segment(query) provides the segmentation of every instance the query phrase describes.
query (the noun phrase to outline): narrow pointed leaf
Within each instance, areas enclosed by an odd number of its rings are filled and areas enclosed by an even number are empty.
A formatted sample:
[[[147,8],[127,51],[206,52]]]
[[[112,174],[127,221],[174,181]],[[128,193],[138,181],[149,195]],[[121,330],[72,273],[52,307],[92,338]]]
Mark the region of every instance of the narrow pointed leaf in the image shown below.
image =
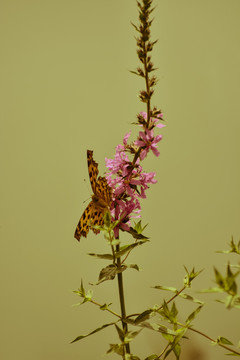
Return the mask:
[[[199,291],[199,293],[220,293],[224,292],[224,290],[217,287],[213,287],[215,288],[204,289]]]
[[[130,72],[141,77],[144,77],[144,74],[141,74],[135,71],[129,70]]]
[[[115,325],[115,322],[113,322],[111,323],[105,324],[89,333],[85,335],[81,335],[74,339],[71,343],[78,342],[76,341],[82,340],[82,339],[94,334],[106,328],[107,327],[114,325]]]
[[[113,259],[113,255],[111,254],[100,254],[90,253],[87,255],[94,257],[102,259],[111,260]]]
[[[202,305],[200,306],[193,312],[189,315],[186,321],[186,324],[189,325],[195,318],[202,308]]]
[[[223,337],[219,336],[217,339],[218,344],[231,345],[233,345],[233,343],[229,340]]]
[[[129,331],[126,335],[124,339],[124,342],[127,343],[128,343],[134,339],[143,329],[141,329],[137,331]]]
[[[152,316],[150,315],[154,312],[151,310],[147,310],[143,312],[139,315],[137,317],[134,322],[136,323],[134,324],[138,324],[144,321],[149,319]]]
[[[140,271],[140,270],[137,264],[130,264],[125,266],[129,267],[127,268],[132,268],[138,271]]]
[[[123,330],[116,324],[115,323],[115,327],[118,333],[119,338],[122,343],[124,342],[124,339],[125,335]]]
[[[228,353],[224,355],[231,356],[236,356],[240,357],[240,354],[232,353]]]
[[[147,240],[141,240],[137,242],[133,243],[132,244],[121,247],[121,248],[119,252],[116,252],[115,256],[118,258],[124,255],[135,248],[139,246],[144,244],[150,240],[145,239]]]
[[[191,301],[198,304],[203,305],[204,303],[204,302],[193,297],[185,293],[181,293],[178,295],[184,299]]]
[[[173,351],[175,355],[177,360],[179,360],[180,359],[181,347],[179,343],[178,343],[174,346]]]
[[[186,321],[186,324],[189,325],[195,318],[202,308],[202,306],[199,306],[198,308],[189,315]]]
[[[176,293],[178,292],[177,288],[173,287],[159,286],[154,286],[153,288],[161,290],[165,290],[170,291]]]
[[[135,229],[131,227],[130,226],[130,230],[128,231],[135,239],[142,240],[148,240],[149,238],[145,236],[141,233],[139,232]]]

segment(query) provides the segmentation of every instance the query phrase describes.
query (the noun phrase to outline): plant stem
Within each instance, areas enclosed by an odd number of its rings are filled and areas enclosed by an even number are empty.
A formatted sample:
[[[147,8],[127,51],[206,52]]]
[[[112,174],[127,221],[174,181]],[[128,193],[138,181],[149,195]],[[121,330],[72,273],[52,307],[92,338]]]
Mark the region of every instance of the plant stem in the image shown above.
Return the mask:
[[[172,301],[178,296],[179,296],[181,292],[183,292],[186,288],[186,286],[185,286],[180,290],[165,303],[168,304]],[[160,310],[164,307],[163,306],[162,304],[157,310],[159,311]]]
[[[240,356],[240,352],[237,351],[225,345],[218,342],[202,332],[198,330],[191,327],[188,327],[188,330],[190,330],[201,335],[217,345],[218,345],[223,348],[235,354]]]
[[[120,319],[121,319],[121,316],[112,310],[108,308],[105,309],[105,310],[116,316]],[[95,301],[91,299],[90,302],[95,305],[99,307],[100,309],[102,305]]]
[[[159,360],[162,356],[166,351],[170,345],[170,344],[169,342],[159,355],[158,358]]]
[[[126,322],[124,321],[126,318],[125,300],[124,296],[123,279],[122,272],[121,272],[117,274],[118,282],[119,297],[120,303],[121,312],[122,324],[123,329],[126,334],[128,331],[128,326]],[[126,345],[125,343],[125,349],[127,354],[130,354],[130,346],[128,342]],[[121,267],[121,257],[117,258],[117,264],[120,268]],[[120,245],[116,245],[116,250],[118,253],[120,249]]]
[[[144,70],[145,76],[146,90],[148,98],[147,103],[147,129],[149,128],[150,116],[150,92],[149,81],[147,65],[147,56],[146,43],[144,43],[144,51],[145,55],[144,60]]]

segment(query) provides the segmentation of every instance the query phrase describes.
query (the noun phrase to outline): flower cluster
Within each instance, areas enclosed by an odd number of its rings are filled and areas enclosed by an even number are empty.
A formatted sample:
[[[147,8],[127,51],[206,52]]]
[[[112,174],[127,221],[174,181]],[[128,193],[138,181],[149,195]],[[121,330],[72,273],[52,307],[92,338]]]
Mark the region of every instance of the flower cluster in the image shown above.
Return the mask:
[[[146,198],[146,191],[149,187],[149,184],[154,184],[158,181],[155,178],[155,172],[144,172],[140,162],[142,160],[146,157],[149,151],[151,150],[155,156],[159,156],[160,152],[157,148],[157,143],[162,139],[162,135],[154,135],[154,127],[163,128],[165,125],[157,123],[162,119],[162,114],[160,111],[155,118],[150,118],[148,128],[146,125],[147,117],[147,113],[143,112],[138,114],[138,123],[142,129],[137,138],[132,144],[127,144],[131,133],[127,133],[124,137],[123,144],[117,145],[114,159],[105,159],[106,165],[109,171],[106,176],[108,183],[113,189],[113,200],[111,208],[111,214],[114,221],[118,221],[118,225],[114,229],[116,239],[119,235],[119,228],[125,231],[130,231],[130,219],[138,217],[141,209],[139,198]],[[133,155],[134,153],[134,159],[131,161],[128,154]]]
[[[131,133],[126,134],[123,140],[123,144],[117,145],[114,159],[106,159],[106,165],[109,171],[106,177],[109,185],[113,188],[113,201],[110,209],[113,220],[117,221],[117,225],[114,229],[116,238],[119,234],[119,228],[126,231],[130,231],[130,219],[134,217],[138,217],[141,210],[140,199],[146,197],[146,191],[150,184],[156,183],[155,172],[144,172],[140,162],[145,159],[149,152],[152,152],[155,156],[159,156],[158,143],[162,139],[162,135],[154,135],[155,128],[161,128],[165,126],[158,122],[163,119],[163,115],[160,109],[155,107],[151,108],[151,100],[157,80],[156,76],[151,74],[155,69],[151,57],[152,50],[157,41],[151,41],[150,29],[152,22],[150,16],[153,9],[151,10],[152,0],[144,0],[141,2],[137,0],[137,4],[139,11],[139,18],[140,24],[137,26],[132,24],[138,33],[137,42],[137,54],[140,62],[140,66],[136,70],[131,72],[145,80],[146,89],[140,90],[138,97],[147,107],[147,112],[140,112],[137,116],[137,125],[141,127],[137,139],[130,144],[127,143]],[[132,160],[128,159],[130,154]]]

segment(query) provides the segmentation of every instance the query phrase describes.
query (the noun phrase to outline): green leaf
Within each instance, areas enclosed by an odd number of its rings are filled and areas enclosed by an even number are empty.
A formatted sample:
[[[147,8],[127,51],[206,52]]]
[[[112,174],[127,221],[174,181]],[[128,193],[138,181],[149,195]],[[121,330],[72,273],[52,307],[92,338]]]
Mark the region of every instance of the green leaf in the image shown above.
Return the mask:
[[[184,265],[185,271],[188,273],[185,276],[184,280],[184,284],[186,287],[190,287],[191,286],[191,282],[204,270],[202,270],[195,272],[194,266],[193,268],[190,273],[187,268]]]
[[[238,271],[235,273],[232,272],[230,264],[228,264],[226,273],[226,277],[224,278],[219,271],[215,268],[214,267],[215,276],[215,280],[220,289],[230,295],[235,296],[237,293],[237,285],[235,279],[238,275],[239,275],[240,271]]]
[[[135,223],[134,230],[137,231],[138,234],[141,234],[147,226],[147,224],[142,227],[141,220],[139,222]]]
[[[93,294],[93,290],[91,289],[90,288],[87,292],[86,296],[85,294],[85,298],[88,302],[89,301],[92,299]]]
[[[204,289],[199,291],[199,293],[220,293],[224,292],[224,290],[217,287],[217,289],[215,286],[214,288]]]
[[[83,301],[80,303],[76,305],[80,305],[86,303],[84,302],[91,301],[93,293],[93,291],[92,290],[88,290],[86,295],[86,293],[85,290],[83,286],[83,282],[81,279],[81,285],[79,289],[78,290],[74,290],[73,292],[83,298]]]
[[[179,360],[181,351],[181,347],[179,343],[178,343],[174,346],[173,351],[175,355],[177,360]]]
[[[123,329],[122,329],[116,324],[115,323],[115,327],[118,333],[119,338],[122,343],[124,342],[125,333]]]
[[[235,302],[236,296],[235,296],[230,295],[226,297],[225,300],[222,300],[222,303],[224,303],[227,309],[230,309],[234,307],[239,307],[235,305]]]
[[[137,242],[133,243],[132,244],[121,247],[120,251],[116,252],[115,255],[118,258],[124,255],[135,248],[136,247],[144,244],[150,240],[145,239],[147,240],[141,240]]]
[[[204,302],[193,297],[185,293],[181,293],[178,295],[184,299],[191,301],[195,303],[203,305],[204,303]]]
[[[140,270],[137,264],[130,264],[125,266],[127,266],[127,268],[132,268],[138,271],[140,271]]]
[[[145,360],[154,360],[159,359],[159,356],[155,354],[151,355],[144,359]]]
[[[174,339],[174,336],[170,334],[162,333],[162,336],[170,343],[172,343]]]
[[[170,316],[170,309],[169,311],[168,306],[165,300],[164,301],[161,308],[158,312],[158,313],[166,319],[169,320]]]
[[[177,308],[176,307],[175,302],[173,302],[171,310],[171,316],[172,316],[174,320],[176,320],[178,312]]]
[[[176,332],[175,331],[168,328],[162,325],[158,325],[157,327],[157,331],[161,333],[162,335],[166,334],[164,335],[176,336]]]
[[[124,343],[128,343],[134,339],[143,329],[141,329],[137,331],[130,331],[126,334],[124,339]]]
[[[159,286],[154,286],[153,288],[161,290],[165,290],[170,291],[174,293],[177,293],[178,291],[176,288],[172,287],[161,286],[157,285]]]
[[[110,344],[110,347],[108,351],[107,350],[107,354],[111,353],[115,353],[121,356],[125,355],[124,354],[124,345],[122,344]]]
[[[228,353],[224,355],[231,356],[236,356],[240,357],[240,354],[232,353]]]
[[[112,260],[113,259],[113,255],[111,254],[102,254],[88,253],[88,255],[94,257],[102,259]]]
[[[82,339],[94,334],[106,328],[107,327],[114,325],[115,325],[115,322],[113,322],[111,323],[105,324],[89,333],[85,335],[81,335],[74,339],[71,343],[78,342],[76,341],[82,340]]]
[[[109,210],[108,210],[104,212],[104,225],[106,228],[107,232],[109,231],[107,230],[112,230],[112,219],[111,214]]]
[[[171,323],[174,324],[178,323],[177,322],[177,315],[178,311],[176,307],[175,303],[174,301],[171,310],[169,309],[167,304],[165,300],[164,301],[162,305],[162,307],[158,312],[158,313]]]
[[[191,301],[195,303],[202,304],[203,306],[204,302],[197,299],[185,293],[181,292],[177,295],[183,298],[184,299]],[[178,289],[174,287],[158,286],[154,286],[153,288],[161,290],[164,290],[172,292],[176,294],[180,291]]]
[[[99,276],[99,280],[97,283],[97,285],[104,281],[111,280],[113,280],[117,274],[123,272],[128,267],[125,265],[121,265],[121,267],[119,267],[115,264],[111,264],[101,270]]]
[[[175,337],[172,343],[171,347],[165,354],[164,359],[173,351],[176,357],[176,359],[179,359],[181,350],[181,348],[179,343],[182,338],[187,330],[186,328],[180,328],[175,332],[179,334],[176,336]]]
[[[108,310],[109,306],[113,304],[112,303],[106,304],[106,303],[102,305],[99,307],[99,309],[105,311],[103,310]]]
[[[177,332],[173,330],[169,329],[165,326],[158,324],[154,323],[150,323],[146,321],[144,322],[138,323],[137,325],[142,327],[145,328],[155,331],[160,332],[162,335],[167,334],[171,336],[176,336],[177,334]]]
[[[225,290],[225,282],[223,277],[218,270],[214,267],[215,276],[215,280],[217,284],[218,284],[221,289]]]
[[[136,222],[134,228],[132,227],[130,227],[130,230],[128,232],[136,239],[147,239],[145,240],[150,239],[142,234],[142,233],[144,229],[145,229],[147,225],[146,224],[143,228],[141,224],[141,219],[137,224]]]
[[[150,323],[146,321],[144,323],[144,321],[136,324],[138,325],[138,326],[152,330],[157,331],[158,331],[158,325],[154,323]],[[136,325],[135,323],[134,325]]]
[[[193,312],[189,315],[186,321],[186,325],[189,325],[195,318],[202,308],[202,305],[200,306]]]
[[[137,317],[134,321],[135,324],[138,324],[144,321],[149,319],[154,312],[151,310],[147,310],[143,312],[139,315]]]
[[[228,345],[233,345],[233,343],[229,340],[223,337],[219,336],[217,339],[217,343],[219,344]]]
[[[125,354],[124,360],[139,360],[141,359],[137,356],[130,354]]]
[[[239,241],[236,245],[233,239],[233,238],[232,236],[231,241],[229,245],[231,249],[229,250],[221,251],[217,251],[217,253],[223,253],[227,254],[231,253],[235,253],[240,255],[240,239]]]

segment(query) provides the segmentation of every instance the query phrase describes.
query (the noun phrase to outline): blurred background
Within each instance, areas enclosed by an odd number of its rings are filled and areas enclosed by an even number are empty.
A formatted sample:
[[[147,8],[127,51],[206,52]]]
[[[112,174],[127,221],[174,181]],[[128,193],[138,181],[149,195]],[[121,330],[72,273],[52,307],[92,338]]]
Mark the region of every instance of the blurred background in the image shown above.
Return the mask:
[[[91,195],[87,169],[86,150],[92,149],[102,175],[106,171],[104,158],[114,156],[115,147],[130,129],[134,140],[138,129],[130,123],[135,122],[137,112],[146,110],[136,95],[144,86],[143,81],[129,72],[139,65],[136,54],[135,31],[130,22],[138,23],[136,0],[106,0],[102,1],[64,0],[0,0],[0,32],[1,54],[0,62],[1,174],[1,209],[0,220],[1,242],[1,324],[0,348],[1,358],[6,360],[77,359],[102,359],[110,343],[118,342],[117,334],[109,328],[77,343],[68,344],[76,337],[114,320],[111,316],[89,304],[73,307],[80,300],[72,291],[78,289],[82,278],[86,288],[90,288],[89,282],[96,282],[99,272],[108,263],[90,258],[87,253],[109,251],[103,237],[91,234],[79,244],[73,237],[76,225]],[[237,343],[240,338],[240,313],[236,310],[227,311],[222,304],[215,302],[216,295],[197,294],[197,290],[214,286],[213,265],[225,274],[226,262],[237,263],[238,257],[219,254],[215,251],[227,249],[232,235],[237,243],[240,237],[240,171],[239,167],[240,145],[240,116],[239,97],[240,91],[239,0],[155,0],[156,7],[152,29],[152,40],[159,39],[153,53],[153,60],[159,80],[152,103],[162,109],[167,126],[160,131],[164,138],[159,144],[160,158],[149,156],[143,164],[146,171],[156,171],[158,182],[149,189],[143,205],[142,222],[149,224],[145,232],[152,241],[132,253],[129,262],[138,264],[144,271],[130,270],[124,273],[127,313],[139,312],[171,296],[150,287],[156,285],[181,287],[185,273],[183,266],[205,270],[193,283],[192,294],[208,303],[194,322],[195,327],[212,337],[223,336]],[[183,340],[183,360],[224,360],[226,351],[212,346],[207,340],[195,334],[188,334],[193,341]],[[132,345],[132,352],[142,358],[153,353],[160,353],[165,343],[161,335],[145,330]],[[118,311],[117,284],[113,281],[94,287],[94,297],[99,303],[113,302],[112,309]],[[192,304],[179,301],[178,306],[183,318],[195,308]]]

